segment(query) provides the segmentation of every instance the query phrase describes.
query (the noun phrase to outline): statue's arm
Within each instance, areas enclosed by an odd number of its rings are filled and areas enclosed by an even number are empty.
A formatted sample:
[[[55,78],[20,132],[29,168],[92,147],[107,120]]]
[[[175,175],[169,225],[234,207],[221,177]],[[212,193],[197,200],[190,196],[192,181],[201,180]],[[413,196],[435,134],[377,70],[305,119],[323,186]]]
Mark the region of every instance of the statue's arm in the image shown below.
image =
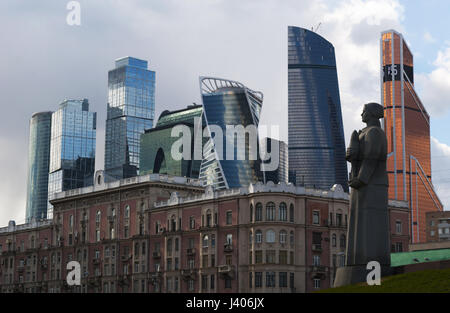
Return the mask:
[[[358,178],[362,183],[367,184],[372,176],[377,166],[379,160],[379,156],[382,148],[382,139],[377,129],[371,129],[364,137],[364,146],[363,157],[359,171]]]

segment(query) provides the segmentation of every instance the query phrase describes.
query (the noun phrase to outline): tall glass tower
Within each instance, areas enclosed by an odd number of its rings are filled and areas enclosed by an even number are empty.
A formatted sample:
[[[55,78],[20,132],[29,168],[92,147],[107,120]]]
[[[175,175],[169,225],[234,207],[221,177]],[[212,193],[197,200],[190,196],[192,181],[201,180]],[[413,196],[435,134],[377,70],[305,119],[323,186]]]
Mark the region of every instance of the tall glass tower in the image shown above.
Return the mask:
[[[211,138],[204,146],[204,157],[201,165],[199,178],[204,181],[206,186],[211,186],[216,189],[226,189],[247,186],[251,183],[264,180],[258,148],[259,142],[257,131],[254,136],[239,131],[231,133],[228,126],[243,130],[249,126],[257,129],[262,106],[263,96],[261,92],[253,91],[238,82],[223,79],[207,77],[200,77],[200,87],[203,103],[203,111],[208,130]],[[244,144],[238,144],[243,139]]]
[[[96,127],[96,112],[89,112],[89,104],[87,99],[81,100],[66,100],[61,103],[58,110],[53,113],[52,120],[50,159],[48,191],[50,201],[55,193],[68,190],[89,186],[93,184],[93,176],[95,169]]]
[[[290,181],[298,185],[323,189],[329,189],[335,184],[339,184],[348,192],[348,186],[347,166],[345,158],[345,144],[336,65],[334,48],[332,44],[314,32],[298,27],[288,26],[288,110],[289,172]]]
[[[139,172],[140,137],[146,129],[153,128],[153,124],[155,105],[155,72],[147,69],[148,65],[147,61],[129,57],[125,57],[115,60],[115,69],[108,72],[108,98],[106,128],[105,139],[105,172],[114,178],[119,179],[137,176]]]
[[[28,223],[33,218],[47,218],[48,189],[48,185],[50,154],[50,146],[51,130],[52,112],[40,112],[32,115],[30,122],[28,162],[27,196],[26,209],[26,219]]]

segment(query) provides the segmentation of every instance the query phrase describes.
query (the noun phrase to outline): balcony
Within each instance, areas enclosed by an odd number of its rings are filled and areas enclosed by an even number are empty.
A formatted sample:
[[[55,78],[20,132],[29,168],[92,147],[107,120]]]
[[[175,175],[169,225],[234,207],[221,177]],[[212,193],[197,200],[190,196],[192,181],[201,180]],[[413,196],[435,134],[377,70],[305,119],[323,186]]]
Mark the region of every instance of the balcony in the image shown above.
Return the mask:
[[[218,271],[219,275],[220,275],[224,278],[226,277],[234,279],[235,270],[235,266],[233,265],[220,265],[222,266],[218,266]]]
[[[232,252],[233,250],[233,245],[229,243],[225,243],[227,244],[224,244],[224,252]]]
[[[152,256],[154,259],[160,259],[161,257],[161,252],[159,251],[153,251]]]
[[[311,267],[311,272],[318,274],[324,274],[328,272],[328,267],[319,265],[315,265]]]
[[[188,256],[192,256],[195,255],[196,251],[196,249],[194,248],[188,248],[187,250],[187,254]]]
[[[193,269],[184,269],[182,270],[181,271],[181,275],[184,280],[194,279],[195,281],[197,274],[197,270]]]
[[[321,244],[312,244],[312,251],[318,252],[322,252],[322,249]]]

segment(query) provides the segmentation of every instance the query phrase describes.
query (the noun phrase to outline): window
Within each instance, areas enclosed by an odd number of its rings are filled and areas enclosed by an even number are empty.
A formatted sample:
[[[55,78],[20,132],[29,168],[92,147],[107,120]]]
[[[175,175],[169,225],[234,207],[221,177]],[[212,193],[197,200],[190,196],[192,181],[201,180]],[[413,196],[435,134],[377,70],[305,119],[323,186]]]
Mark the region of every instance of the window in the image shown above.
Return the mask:
[[[332,247],[336,247],[337,242],[336,241],[337,238],[336,234],[333,234],[332,237]]]
[[[316,289],[320,289],[320,279],[314,279],[314,288]]]
[[[204,247],[202,248],[206,248],[208,247],[208,243],[209,239],[208,235],[204,235],[203,238],[202,242],[203,242],[202,246]]]
[[[251,203],[250,208],[250,222],[253,222],[253,206]]]
[[[73,215],[70,215],[69,220],[69,224],[70,228],[73,228],[74,218],[73,220]]]
[[[130,216],[130,207],[131,206],[127,205],[126,204],[124,212],[124,216],[125,218],[129,218]]]
[[[208,276],[206,275],[202,275],[201,286],[202,290],[206,290],[207,288],[208,280]]]
[[[400,242],[396,242],[395,245],[395,252],[402,252],[403,248],[402,250],[402,243]]]
[[[97,224],[100,223],[101,217],[101,212],[99,211],[97,211],[96,216],[96,222]]]
[[[226,244],[228,245],[232,245],[232,234],[227,234],[226,237]]]
[[[167,242],[167,251],[169,255],[171,254],[172,250],[172,239],[168,239]]]
[[[285,250],[280,250],[279,253],[279,264],[281,264],[286,265],[287,263],[287,251]]]
[[[262,264],[262,250],[258,250],[256,251],[255,252],[255,264]]]
[[[262,286],[262,272],[255,272],[255,288],[261,288]]]
[[[190,225],[190,229],[195,229],[195,220],[194,216],[190,216],[189,225]]]
[[[345,248],[346,244],[346,237],[343,233],[340,237],[340,246],[341,248]]]
[[[276,251],[274,250],[266,250],[266,263],[269,264],[274,264],[275,262],[275,255]]]
[[[268,202],[266,206],[266,221],[274,221],[275,219],[275,204],[272,202]]]
[[[213,233],[211,236],[211,248],[214,248],[215,246],[215,236]]]
[[[227,211],[226,214],[226,224],[228,225],[232,225],[232,211]]]
[[[293,246],[295,241],[294,232],[295,231],[291,231],[290,234],[290,245]]]
[[[397,234],[401,234],[402,232],[402,222],[400,221],[396,221],[396,232]]]
[[[257,203],[255,209],[255,220],[256,222],[261,221],[262,221],[262,205],[261,203]]]
[[[175,238],[175,251],[179,251],[179,238]]]
[[[342,226],[342,214],[336,214],[336,223],[338,227],[341,226]]]
[[[251,272],[249,272],[249,288],[252,288],[253,277],[253,273]]]
[[[313,224],[314,224],[318,225],[319,223],[319,217],[320,219],[319,211],[313,211]]]
[[[266,272],[266,287],[275,287],[275,272]]]
[[[215,277],[216,276],[212,275],[210,277],[210,289],[213,290],[215,289]]]
[[[211,213],[209,209],[206,214],[206,225],[207,227],[211,227],[212,226],[211,221],[212,223],[211,218]]]
[[[289,215],[290,222],[294,222],[294,205],[292,204],[290,204]]]
[[[229,289],[230,288],[232,287],[232,281],[230,277],[226,277],[225,280],[225,288]]]
[[[202,255],[202,266],[203,268],[207,268],[208,266],[208,255]]]
[[[282,202],[281,204],[280,202],[279,211],[279,220],[282,221],[287,221],[287,208],[286,203]]]
[[[190,291],[194,291],[194,281],[193,279],[189,279],[188,282],[188,290]]]
[[[287,232],[283,230],[281,230],[279,236],[279,240],[281,244],[285,244],[287,240]]]
[[[287,287],[287,272],[279,272],[279,287]]]
[[[176,218],[174,214],[171,218],[171,231],[174,232],[176,231]]]
[[[215,265],[215,256],[213,253],[211,256],[211,267],[214,267]]]
[[[431,232],[430,230],[430,235],[433,236],[435,236],[435,232],[433,229]]]
[[[100,230],[96,230],[96,241],[99,242],[100,240]]]
[[[313,266],[320,266],[320,255],[313,255]]]
[[[275,232],[272,230],[268,230],[266,233],[266,242],[269,243],[274,243],[275,241]]]
[[[258,243],[262,243],[262,232],[261,230],[257,230],[255,234],[255,242]]]

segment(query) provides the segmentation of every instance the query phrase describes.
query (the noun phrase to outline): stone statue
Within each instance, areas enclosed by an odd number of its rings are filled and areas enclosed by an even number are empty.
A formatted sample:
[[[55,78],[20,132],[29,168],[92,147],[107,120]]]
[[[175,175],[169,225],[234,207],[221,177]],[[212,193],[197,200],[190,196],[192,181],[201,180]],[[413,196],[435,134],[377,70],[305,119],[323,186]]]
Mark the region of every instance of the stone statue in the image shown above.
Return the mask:
[[[369,103],[364,106],[362,120],[368,126],[358,132],[354,131],[345,157],[352,165],[349,182],[351,188],[350,197],[350,209],[347,238],[346,257],[346,267],[339,268],[336,274],[335,287],[365,281],[368,271],[365,266],[371,261],[378,261],[381,266],[382,274],[388,274],[390,270],[389,218],[388,209],[388,178],[386,169],[387,151],[387,139],[385,133],[381,127],[379,119],[384,117],[383,107],[376,103]]]

